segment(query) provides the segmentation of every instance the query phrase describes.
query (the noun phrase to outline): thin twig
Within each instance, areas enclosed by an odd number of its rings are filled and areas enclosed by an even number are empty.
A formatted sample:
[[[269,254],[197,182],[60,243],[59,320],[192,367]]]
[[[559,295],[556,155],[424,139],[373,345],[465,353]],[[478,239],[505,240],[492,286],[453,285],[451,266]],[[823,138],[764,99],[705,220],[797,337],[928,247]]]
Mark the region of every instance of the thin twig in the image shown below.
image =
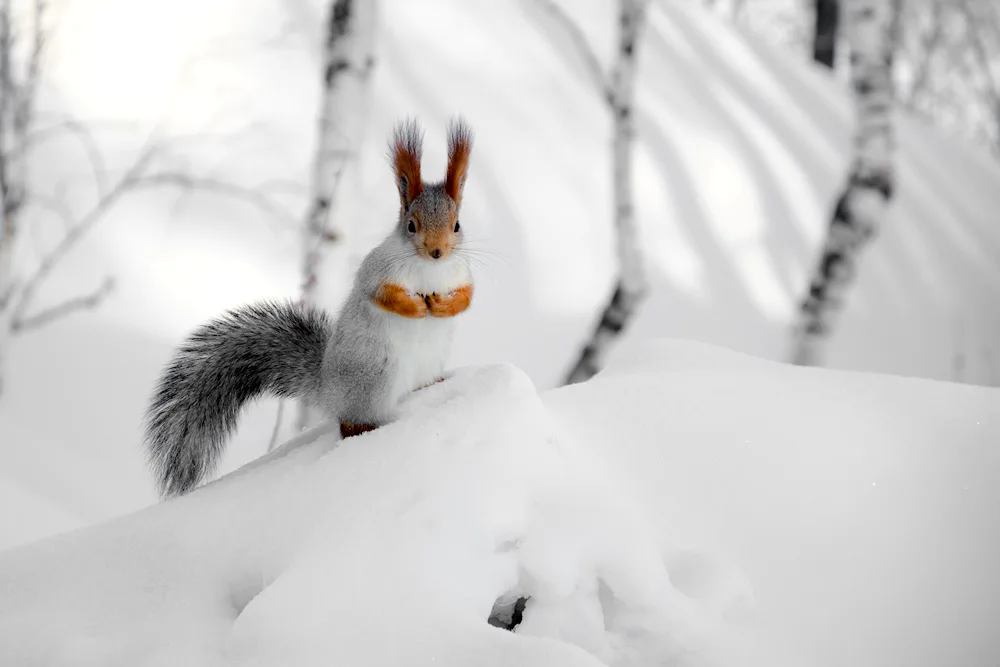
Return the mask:
[[[31,50],[28,59],[23,80],[19,88],[18,95],[14,102],[14,125],[23,144],[27,132],[26,131],[32,120],[32,116],[39,79],[46,38],[43,27],[46,5],[45,0],[34,0],[34,21]]]
[[[964,0],[960,5],[966,20],[967,28],[971,35],[971,41],[973,50],[980,63],[988,88],[988,93],[991,98],[991,107],[994,112],[1000,107],[1000,84],[993,75],[991,57],[979,28],[979,22],[968,0]]]
[[[604,98],[611,104],[615,104],[615,91],[613,85],[580,27],[554,0],[535,0],[539,6],[549,14],[560,25],[570,39],[582,60],[593,82],[597,87]]]
[[[108,189],[106,164],[90,130],[78,120],[67,116],[58,122],[29,134],[26,140],[22,145],[22,151],[26,152],[28,148],[35,146],[53,137],[66,133],[73,135],[80,143],[90,164],[95,180],[98,197],[104,196]]]
[[[24,319],[26,310],[30,305],[40,284],[51,272],[54,266],[84,237],[123,194],[129,190],[154,156],[155,152],[151,146],[147,146],[122,179],[84,215],[80,222],[75,225],[51,251],[43,257],[37,269],[25,282],[12,314],[14,320]]]
[[[112,293],[115,287],[115,280],[111,277],[107,277],[97,289],[90,293],[68,299],[56,305],[31,316],[16,317],[11,320],[10,327],[12,333],[19,334],[40,328],[77,311],[95,309]]]
[[[40,193],[29,191],[26,196],[26,202],[28,206],[37,206],[52,213],[62,220],[64,225],[65,231],[69,231],[75,224],[72,212],[65,202],[58,197],[54,197]]]
[[[6,290],[0,293],[0,313],[6,310],[8,304],[17,290],[19,286],[18,282],[15,280],[8,285]]]
[[[15,86],[11,61],[13,52],[14,41],[11,22],[10,9],[10,0],[0,0],[0,120],[5,114],[5,110],[12,102],[14,98]]]
[[[930,29],[928,34],[923,39],[919,39],[921,53],[919,54],[920,60],[915,66],[915,70],[909,92],[907,104],[912,107],[915,103],[917,98],[927,85],[931,67],[931,61],[936,53],[943,34],[944,22],[941,14],[943,6],[938,3],[934,3],[931,8]]]
[[[17,94],[16,84],[13,79],[12,56],[14,45],[10,12],[10,0],[0,0],[0,206],[4,207],[5,213],[10,214],[17,206],[7,199],[14,196],[12,192],[13,185],[10,181],[11,176],[8,163],[11,148],[8,144],[14,140],[12,112],[13,104]],[[8,225],[14,225],[5,214],[3,232],[0,238],[0,245],[13,236]]]
[[[293,217],[269,201],[267,197],[256,190],[213,178],[204,178],[181,173],[169,172],[145,174],[146,168],[159,151],[148,142],[137,159],[122,178],[71,228],[57,245],[43,257],[36,271],[25,282],[12,312],[13,320],[23,320],[39,286],[51,272],[56,264],[100,221],[110,208],[126,193],[144,188],[163,186],[213,192],[248,201],[273,216],[283,218],[287,221],[294,221]]]
[[[272,179],[265,182],[261,183],[257,189],[262,192],[274,194],[292,194],[298,196],[305,196],[308,192],[308,187],[302,182],[289,179]]]
[[[174,187],[184,190],[189,190],[210,192],[246,201],[261,209],[273,217],[282,219],[291,224],[297,225],[297,219],[289,213],[273,203],[257,188],[244,187],[238,184],[211,177],[196,176],[180,172],[163,172],[139,176],[132,185],[136,188],[141,188],[161,186]]]
[[[267,452],[273,451],[278,441],[278,437],[282,421],[285,401],[280,399],[278,406],[274,426],[267,449]]]

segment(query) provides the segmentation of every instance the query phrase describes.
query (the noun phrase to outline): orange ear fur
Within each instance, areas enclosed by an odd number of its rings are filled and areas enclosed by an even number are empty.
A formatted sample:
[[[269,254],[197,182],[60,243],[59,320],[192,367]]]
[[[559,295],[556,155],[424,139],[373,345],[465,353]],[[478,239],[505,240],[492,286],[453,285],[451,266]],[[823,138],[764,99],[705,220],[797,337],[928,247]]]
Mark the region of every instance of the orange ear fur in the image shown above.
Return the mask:
[[[448,129],[448,164],[444,187],[448,196],[460,205],[472,147],[473,134],[471,129],[463,119],[459,118],[451,120]]]
[[[408,120],[397,123],[390,146],[390,154],[401,199],[401,203],[404,208],[409,206],[415,198],[421,194],[423,187],[420,171],[422,148],[423,133],[416,120]]]

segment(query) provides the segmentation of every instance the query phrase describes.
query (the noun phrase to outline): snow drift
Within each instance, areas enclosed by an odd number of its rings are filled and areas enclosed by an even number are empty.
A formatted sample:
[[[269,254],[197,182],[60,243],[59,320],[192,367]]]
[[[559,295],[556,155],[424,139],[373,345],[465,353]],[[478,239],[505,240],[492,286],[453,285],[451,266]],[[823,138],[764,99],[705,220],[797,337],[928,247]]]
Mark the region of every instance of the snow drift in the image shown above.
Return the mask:
[[[105,523],[0,553],[0,663],[23,665],[507,665],[884,665],[997,664],[1000,652],[993,635],[1000,622],[1000,525],[995,519],[1000,486],[1000,407],[997,391],[942,383],[788,367],[697,344],[661,342],[637,349],[591,382],[538,394],[524,373],[509,364],[462,368],[443,383],[413,394],[401,421],[340,444],[326,426],[190,494]],[[527,595],[523,621],[512,634],[487,624],[492,608]]]

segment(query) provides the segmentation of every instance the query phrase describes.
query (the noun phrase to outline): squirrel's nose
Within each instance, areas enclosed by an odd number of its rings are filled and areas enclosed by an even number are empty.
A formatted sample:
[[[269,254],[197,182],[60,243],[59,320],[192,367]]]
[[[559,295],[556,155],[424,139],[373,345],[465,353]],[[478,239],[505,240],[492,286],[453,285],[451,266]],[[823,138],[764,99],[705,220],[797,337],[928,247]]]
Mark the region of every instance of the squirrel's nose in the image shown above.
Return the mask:
[[[429,253],[432,257],[436,259],[441,257],[442,252],[441,252],[440,248],[435,248],[431,250],[430,249]]]

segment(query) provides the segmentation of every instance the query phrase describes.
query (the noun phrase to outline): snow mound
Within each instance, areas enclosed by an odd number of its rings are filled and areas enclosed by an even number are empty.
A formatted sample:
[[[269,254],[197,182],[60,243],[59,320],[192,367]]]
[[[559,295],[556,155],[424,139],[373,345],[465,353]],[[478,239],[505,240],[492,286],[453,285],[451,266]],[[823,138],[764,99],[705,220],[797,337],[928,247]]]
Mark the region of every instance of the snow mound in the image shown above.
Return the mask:
[[[408,399],[399,422],[341,443],[327,425],[192,493],[99,525],[0,553],[0,664],[37,665],[547,665],[727,665],[940,664],[952,655],[965,665],[995,664],[1000,654],[991,636],[1000,607],[994,563],[1000,558],[1000,532],[993,517],[1000,485],[1000,409],[995,391],[938,383],[786,367],[700,345],[666,342],[635,349],[591,382],[539,394],[525,374],[511,365],[468,366]],[[510,633],[487,621],[520,597],[527,598],[522,622]],[[840,401],[842,413],[831,419],[830,400]]]
[[[329,436],[279,450],[270,460],[251,465],[190,495],[111,522],[15,550],[0,558],[2,654],[17,661],[71,664],[214,664],[206,655],[247,665],[311,665],[317,659],[365,664],[459,664],[489,654],[496,664],[655,664],[675,656],[682,645],[673,634],[688,624],[689,613],[673,593],[653,528],[642,521],[636,508],[620,501],[599,468],[556,430],[528,377],[511,365],[462,369],[445,383],[421,391],[410,400],[403,420],[335,447]],[[519,595],[531,598],[519,639],[486,623],[498,598]],[[64,629],[54,646],[49,622],[56,612]],[[391,642],[380,636],[393,627]]]
[[[753,620],[755,639],[777,664],[854,665],[1000,665],[995,629],[1000,626],[1000,578],[994,565],[1000,556],[1000,391],[944,382],[788,366],[691,342],[657,341],[633,349],[589,383],[547,393],[544,398],[551,415],[559,415],[569,436],[589,445],[616,491],[647,512],[648,523],[659,526],[673,585],[697,599],[725,600],[741,588],[714,588],[732,574],[750,583],[757,605]],[[720,578],[703,584],[701,569],[710,565]],[[726,614],[745,614],[741,605]]]

